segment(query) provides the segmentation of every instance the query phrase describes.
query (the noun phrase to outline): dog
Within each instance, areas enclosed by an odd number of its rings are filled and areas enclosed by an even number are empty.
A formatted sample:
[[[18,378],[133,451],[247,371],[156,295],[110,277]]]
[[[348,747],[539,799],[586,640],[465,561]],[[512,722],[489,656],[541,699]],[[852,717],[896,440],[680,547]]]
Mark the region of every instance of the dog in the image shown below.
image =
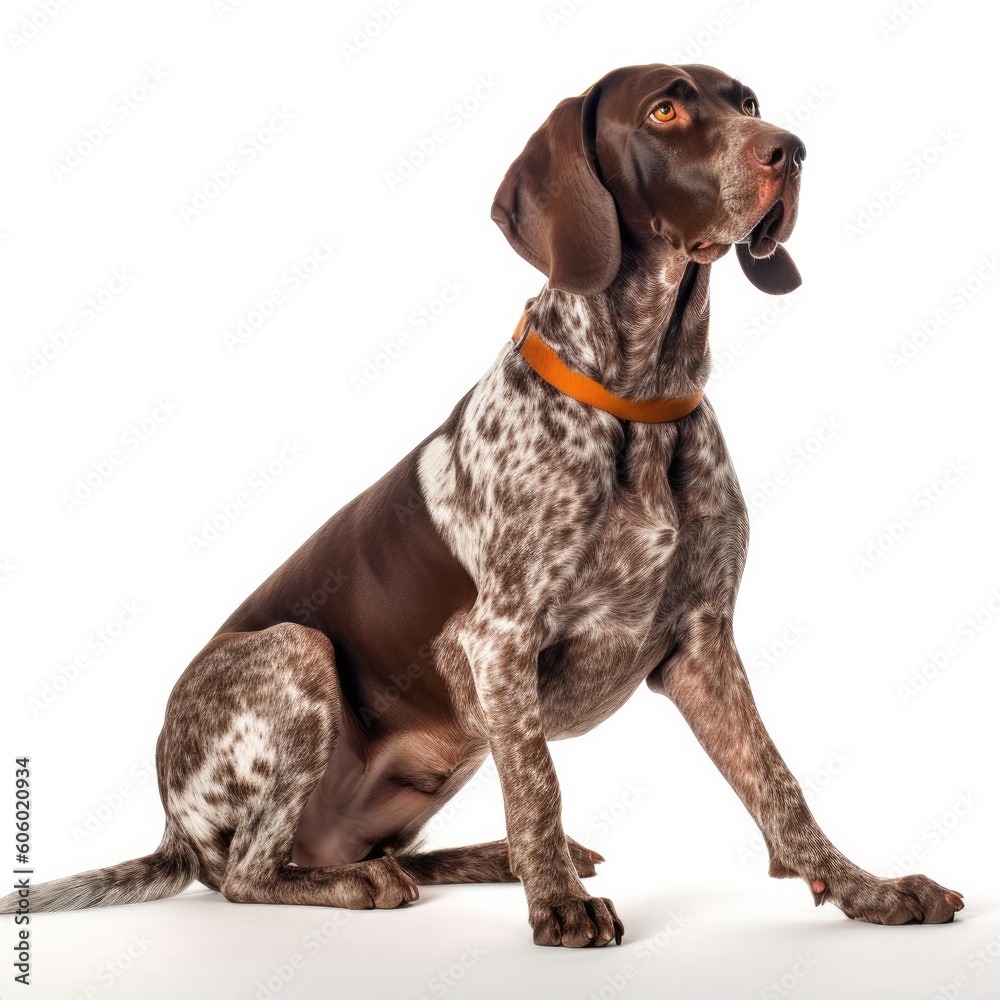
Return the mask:
[[[622,942],[623,926],[610,900],[590,895],[582,881],[602,858],[563,833],[559,787],[546,741],[585,733],[615,712],[642,683],[673,701],[763,832],[772,877],[804,879],[817,905],[830,900],[850,917],[877,923],[950,922],[963,897],[919,874],[883,880],[854,866],[823,834],[758,715],[733,637],[733,607],[747,549],[748,515],[714,411],[702,394],[709,372],[709,270],[732,246],[745,273],[760,290],[779,295],[799,285],[799,274],[783,245],[794,227],[805,149],[799,137],[763,121],[752,89],[712,67],[649,65],[619,68],[557,106],[507,170],[491,214],[514,250],[548,277],[492,366],[438,428],[387,474],[334,515],[238,608],[183,673],[169,699],[156,757],[166,825],[161,845],[149,856],[32,888],[33,912],[165,899],[196,879],[234,901],[385,909],[415,901],[419,884],[522,881],[535,944],[580,947]],[[496,842],[422,853],[415,846],[422,827],[476,771],[492,752],[503,792],[507,838]],[[15,912],[17,898],[0,900],[0,912]]]

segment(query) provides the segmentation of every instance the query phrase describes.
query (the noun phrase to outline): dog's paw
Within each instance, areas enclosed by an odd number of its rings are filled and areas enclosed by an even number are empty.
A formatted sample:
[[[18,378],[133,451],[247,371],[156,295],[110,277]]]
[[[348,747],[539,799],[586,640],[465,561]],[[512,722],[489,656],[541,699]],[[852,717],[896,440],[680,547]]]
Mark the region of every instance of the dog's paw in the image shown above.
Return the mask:
[[[585,847],[577,842],[572,838],[567,836],[566,838],[571,857],[576,869],[578,876],[582,878],[591,877],[596,874],[596,865],[604,861],[604,857],[597,852]]]
[[[817,906],[828,900],[836,905],[850,918],[878,924],[891,925],[918,923],[947,923],[952,921],[956,912],[964,908],[962,893],[945,888],[923,875],[910,875],[889,879],[880,879],[863,872],[863,877],[827,880],[815,877],[809,884]]]
[[[589,897],[547,904],[538,904],[530,908],[529,921],[532,927],[534,943],[538,945],[571,947],[604,946],[614,940],[616,944],[621,944],[624,928],[610,899]]]
[[[354,909],[395,908],[418,899],[419,893],[417,885],[403,870],[393,857],[387,856],[355,864],[343,869],[343,881],[338,887],[340,893],[347,901],[334,904]]]

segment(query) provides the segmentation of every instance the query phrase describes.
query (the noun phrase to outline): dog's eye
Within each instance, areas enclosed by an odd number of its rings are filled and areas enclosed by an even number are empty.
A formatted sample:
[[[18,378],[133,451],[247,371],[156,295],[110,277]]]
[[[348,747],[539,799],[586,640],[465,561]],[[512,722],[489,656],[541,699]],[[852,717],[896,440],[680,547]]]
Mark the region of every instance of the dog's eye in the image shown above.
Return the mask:
[[[649,117],[653,120],[659,122],[668,122],[676,118],[676,111],[672,103],[668,102],[662,102],[654,108]]]
[[[748,97],[743,100],[742,105],[742,109],[745,114],[752,117],[759,117],[759,110],[756,99]]]

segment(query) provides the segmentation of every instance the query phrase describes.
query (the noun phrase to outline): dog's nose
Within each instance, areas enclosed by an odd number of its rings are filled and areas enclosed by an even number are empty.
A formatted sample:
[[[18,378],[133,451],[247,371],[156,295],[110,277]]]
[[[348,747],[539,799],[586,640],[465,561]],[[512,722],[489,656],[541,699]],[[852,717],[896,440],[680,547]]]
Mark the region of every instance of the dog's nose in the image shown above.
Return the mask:
[[[789,170],[796,172],[800,169],[806,155],[804,144],[796,135],[786,132],[771,132],[757,138],[750,145],[750,152],[758,165],[780,171]]]

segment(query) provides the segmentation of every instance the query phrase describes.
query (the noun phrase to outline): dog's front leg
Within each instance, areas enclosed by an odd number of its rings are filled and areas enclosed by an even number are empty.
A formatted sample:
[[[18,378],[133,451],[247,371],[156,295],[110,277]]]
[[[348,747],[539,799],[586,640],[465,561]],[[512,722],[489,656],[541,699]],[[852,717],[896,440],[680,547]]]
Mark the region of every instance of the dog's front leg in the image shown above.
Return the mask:
[[[673,699],[699,740],[748,809],[762,833],[770,854],[770,874],[774,877],[801,877],[809,884],[817,906],[828,899],[853,918],[884,924],[949,922],[963,906],[961,894],[944,888],[922,874],[882,879],[858,867],[836,849],[817,824],[796,781],[772,741],[758,713],[732,635],[732,622],[725,614],[692,612],[685,621],[685,644],[648,678],[649,686]]]
[[[490,746],[496,765],[504,797],[510,869],[524,883],[535,944],[575,947],[602,946],[614,940],[619,944],[624,930],[610,900],[590,896],[578,876],[562,826],[560,790],[542,726],[538,690],[538,647],[526,623],[505,619],[481,599],[459,632],[459,641],[470,664]]]

